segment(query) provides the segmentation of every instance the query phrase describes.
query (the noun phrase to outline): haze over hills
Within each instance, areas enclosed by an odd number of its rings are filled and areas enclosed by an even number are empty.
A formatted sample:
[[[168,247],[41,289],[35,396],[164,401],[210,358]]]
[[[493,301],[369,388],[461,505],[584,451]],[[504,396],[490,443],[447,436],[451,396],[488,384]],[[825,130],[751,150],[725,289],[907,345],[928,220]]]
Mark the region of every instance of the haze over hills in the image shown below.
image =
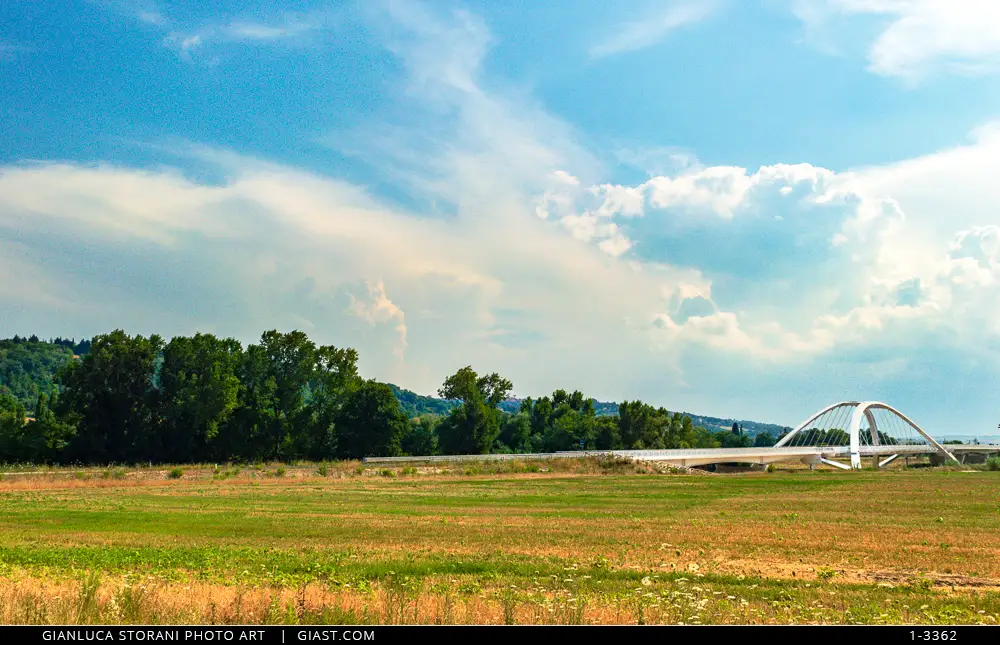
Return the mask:
[[[423,395],[389,384],[405,411],[411,416],[417,416],[425,414],[445,414],[460,403],[456,401],[450,401],[435,397]],[[769,432],[778,437],[792,428],[778,424],[765,423],[749,420],[730,419],[694,414],[682,411],[683,415],[691,417],[695,425],[700,425],[711,431],[730,430],[734,422],[741,425],[744,431],[752,435],[762,432]],[[597,416],[610,416],[618,414],[618,403],[595,401],[593,403]],[[509,414],[518,412],[524,399],[510,398],[503,401],[498,407]]]

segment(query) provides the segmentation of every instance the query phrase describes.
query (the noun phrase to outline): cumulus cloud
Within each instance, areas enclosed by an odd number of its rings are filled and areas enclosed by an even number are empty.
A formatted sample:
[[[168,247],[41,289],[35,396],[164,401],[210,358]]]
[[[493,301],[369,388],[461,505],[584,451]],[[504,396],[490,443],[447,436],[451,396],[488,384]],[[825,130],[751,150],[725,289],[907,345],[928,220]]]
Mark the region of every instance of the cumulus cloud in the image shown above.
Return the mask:
[[[403,360],[407,344],[407,329],[404,312],[394,303],[387,296],[383,281],[379,280],[374,282],[366,282],[368,292],[367,300],[359,299],[350,293],[351,303],[348,309],[352,313],[372,325],[394,323],[394,330],[398,335],[398,343],[395,351],[400,360]]]
[[[467,364],[508,375],[526,395],[568,386],[608,400],[641,397],[672,407],[773,418],[785,401],[765,403],[776,392],[801,394],[802,409],[781,411],[789,423],[834,398],[888,398],[916,378],[955,398],[997,377],[1000,352],[1000,198],[995,185],[1000,139],[995,128],[984,128],[965,146],[890,165],[836,172],[806,163],[769,165],[755,170],[731,165],[705,166],[688,156],[635,185],[609,184],[595,158],[580,146],[572,129],[517,92],[499,91],[483,81],[482,61],[492,37],[481,21],[465,13],[437,14],[418,4],[393,3],[381,15],[393,27],[381,36],[410,76],[397,101],[415,120],[397,119],[394,128],[370,126],[327,144],[356,146],[357,154],[403,189],[449,206],[437,212],[417,200],[404,208],[348,181],[199,146],[184,147],[177,168],[139,169],[122,165],[70,163],[11,164],[0,168],[0,299],[0,327],[43,335],[89,334],[123,326],[134,332],[172,335],[201,329],[252,340],[265,328],[305,327],[320,342],[357,347],[363,372],[424,392],[433,392],[444,376]],[[211,184],[184,173],[188,161],[210,166],[222,179]],[[386,334],[392,334],[394,355],[385,358]]]

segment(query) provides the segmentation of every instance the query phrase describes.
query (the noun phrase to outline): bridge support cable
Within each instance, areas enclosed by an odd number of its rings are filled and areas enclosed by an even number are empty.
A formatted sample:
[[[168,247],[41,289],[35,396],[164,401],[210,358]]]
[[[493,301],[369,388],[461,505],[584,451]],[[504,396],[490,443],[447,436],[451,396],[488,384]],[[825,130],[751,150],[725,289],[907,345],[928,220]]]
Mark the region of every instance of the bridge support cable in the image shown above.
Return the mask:
[[[887,404],[875,401],[862,402],[854,401],[845,401],[828,406],[815,413],[775,443],[775,448],[832,448],[820,452],[824,458],[842,454],[850,458],[851,468],[862,468],[862,457],[872,456],[874,465],[880,468],[888,464],[900,454],[918,454],[925,451],[939,453],[951,460],[955,460],[954,455],[905,415]]]
[[[777,447],[788,447],[797,446],[807,438],[802,435],[803,431],[821,417],[831,412],[840,408],[857,406],[858,402],[841,402],[826,407],[812,415],[786,435],[774,446]]]

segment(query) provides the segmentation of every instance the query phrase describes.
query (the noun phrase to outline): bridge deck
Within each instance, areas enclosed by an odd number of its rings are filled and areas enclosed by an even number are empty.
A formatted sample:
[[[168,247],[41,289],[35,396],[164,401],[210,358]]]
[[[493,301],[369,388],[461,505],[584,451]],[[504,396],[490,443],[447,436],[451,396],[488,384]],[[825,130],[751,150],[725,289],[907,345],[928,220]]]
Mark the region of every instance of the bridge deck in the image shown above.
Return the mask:
[[[617,456],[642,461],[660,461],[681,466],[692,466],[732,462],[764,464],[781,461],[804,461],[808,463],[817,463],[822,459],[830,460],[848,458],[851,454],[848,446],[804,446],[798,447],[731,448],[654,450],[571,451],[550,453],[433,456],[365,458],[366,463],[492,461],[535,459],[574,458],[607,455]],[[931,445],[885,445],[881,446],[860,446],[861,456],[879,456],[933,454],[938,451]],[[949,444],[945,447],[953,453],[972,454],[1000,453],[1000,445]]]

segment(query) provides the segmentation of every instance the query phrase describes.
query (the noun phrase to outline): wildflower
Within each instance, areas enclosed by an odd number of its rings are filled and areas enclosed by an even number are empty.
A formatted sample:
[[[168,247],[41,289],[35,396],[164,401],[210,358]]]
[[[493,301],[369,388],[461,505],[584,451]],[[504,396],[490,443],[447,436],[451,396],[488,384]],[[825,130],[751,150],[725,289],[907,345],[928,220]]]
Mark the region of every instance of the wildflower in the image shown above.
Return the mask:
[[[652,579],[651,581],[650,577],[647,576],[642,578],[641,583],[644,586],[650,586],[652,583]]]

